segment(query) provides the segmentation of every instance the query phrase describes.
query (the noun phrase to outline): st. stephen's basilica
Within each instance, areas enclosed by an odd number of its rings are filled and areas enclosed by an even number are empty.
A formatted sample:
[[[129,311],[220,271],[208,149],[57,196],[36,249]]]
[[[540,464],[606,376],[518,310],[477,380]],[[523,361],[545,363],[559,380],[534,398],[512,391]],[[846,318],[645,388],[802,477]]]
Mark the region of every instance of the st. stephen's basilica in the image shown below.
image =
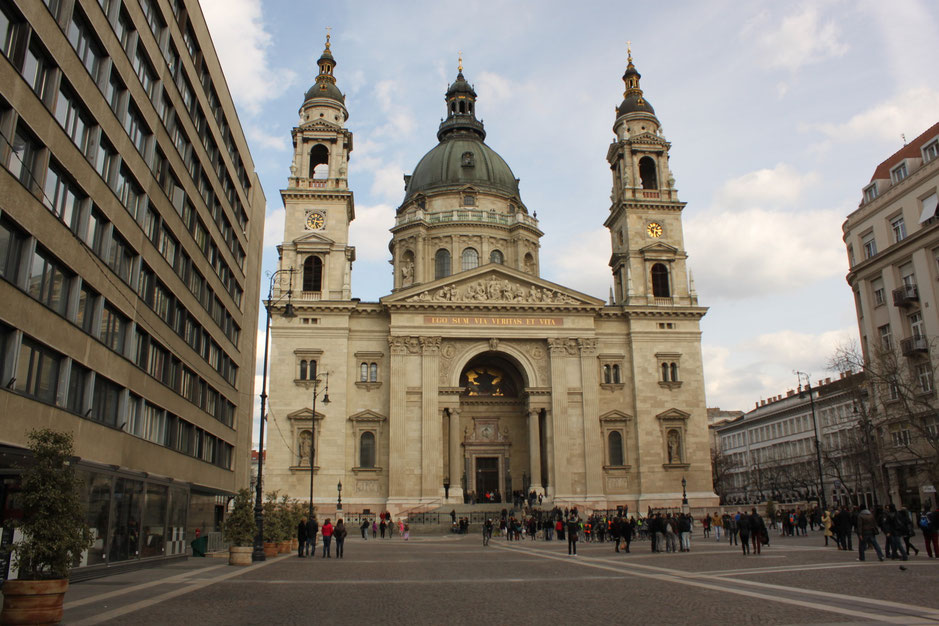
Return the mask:
[[[611,235],[613,288],[609,303],[540,278],[538,221],[525,205],[511,167],[485,143],[486,131],[476,115],[476,93],[461,71],[446,92],[446,115],[437,132],[437,142],[405,178],[405,193],[397,209],[390,244],[394,274],[392,293],[370,303],[351,296],[351,272],[356,250],[349,243],[349,227],[355,216],[353,193],[346,181],[354,139],[345,126],[349,114],[334,74],[336,64],[327,39],[315,84],[306,92],[292,136],[295,150],[286,187],[281,192],[287,215],[273,297],[269,433],[278,439],[267,446],[264,487],[307,502],[314,471],[314,502],[320,511],[335,510],[339,481],[346,510],[428,510],[464,500],[534,490],[552,504],[593,508],[680,506],[684,478],[691,507],[717,504],[712,488],[699,324],[707,309],[699,307],[683,244],[680,201],[669,168],[669,148],[630,56],[624,78],[626,92],[613,120],[614,142],[606,149],[613,180],[607,227]]]

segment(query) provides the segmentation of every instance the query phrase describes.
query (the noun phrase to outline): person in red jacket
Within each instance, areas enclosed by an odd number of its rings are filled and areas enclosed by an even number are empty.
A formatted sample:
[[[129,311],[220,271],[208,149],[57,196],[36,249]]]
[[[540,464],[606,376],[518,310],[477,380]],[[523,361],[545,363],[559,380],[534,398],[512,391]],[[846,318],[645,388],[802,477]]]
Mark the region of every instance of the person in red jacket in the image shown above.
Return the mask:
[[[334,529],[329,519],[327,517],[321,529],[321,533],[323,537],[323,549],[322,558],[331,558],[330,550],[332,537]]]

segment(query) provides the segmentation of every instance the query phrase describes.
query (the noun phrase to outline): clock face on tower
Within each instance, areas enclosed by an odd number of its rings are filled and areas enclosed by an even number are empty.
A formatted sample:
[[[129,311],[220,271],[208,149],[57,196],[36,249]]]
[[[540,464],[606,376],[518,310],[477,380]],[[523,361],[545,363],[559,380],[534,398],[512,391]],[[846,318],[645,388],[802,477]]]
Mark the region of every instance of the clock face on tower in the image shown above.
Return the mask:
[[[654,222],[650,222],[647,227],[647,232],[650,237],[657,238],[662,236],[663,230],[661,224]]]
[[[306,230],[321,230],[325,225],[325,214],[320,211],[312,211],[306,214],[305,226]]]

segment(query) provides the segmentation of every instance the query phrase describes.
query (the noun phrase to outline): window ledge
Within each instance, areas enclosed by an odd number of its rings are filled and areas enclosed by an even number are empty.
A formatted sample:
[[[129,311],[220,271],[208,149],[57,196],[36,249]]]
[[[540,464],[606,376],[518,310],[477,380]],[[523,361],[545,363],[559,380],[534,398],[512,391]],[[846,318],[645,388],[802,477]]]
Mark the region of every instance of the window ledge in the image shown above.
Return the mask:
[[[379,473],[383,471],[383,468],[379,467],[353,467],[352,470],[353,473]]]
[[[604,465],[603,467],[604,471],[627,471],[631,470],[631,465]]]
[[[624,383],[600,383],[600,387],[606,389],[610,390],[614,390],[623,389],[625,385]]]
[[[382,387],[380,386],[383,384],[379,381],[366,382],[362,381],[356,381],[355,385],[360,388],[363,388],[368,391]]]
[[[682,381],[659,381],[658,384],[661,387],[671,389],[679,389],[682,385]]]
[[[288,468],[292,472],[310,472],[310,466],[306,465],[293,465]],[[313,471],[317,471],[321,468],[317,465],[313,465]]]
[[[690,463],[664,463],[663,468],[667,470],[686,469],[690,468]]]
[[[314,387],[317,381],[310,379],[295,379],[294,384],[298,386],[303,387],[308,389]]]

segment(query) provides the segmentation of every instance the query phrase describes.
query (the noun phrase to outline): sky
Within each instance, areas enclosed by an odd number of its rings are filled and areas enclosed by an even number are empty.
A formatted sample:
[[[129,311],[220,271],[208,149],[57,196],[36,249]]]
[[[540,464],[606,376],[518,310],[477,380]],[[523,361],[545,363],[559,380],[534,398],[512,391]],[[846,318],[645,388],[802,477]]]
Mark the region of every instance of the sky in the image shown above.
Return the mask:
[[[352,275],[352,296],[372,302],[391,291],[389,231],[404,191],[403,178],[435,144],[447,85],[456,78],[458,54],[463,53],[464,74],[477,91],[477,115],[486,123],[487,144],[499,153],[520,179],[521,199],[541,220],[541,277],[606,300],[611,286],[610,236],[602,224],[609,212],[612,179],[605,155],[613,137],[614,107],[621,103],[628,40],[646,99],[652,104],[671,147],[670,164],[684,208],[682,230],[701,305],[710,308],[701,325],[707,406],[742,411],[796,386],[795,369],[821,380],[835,347],[857,342],[858,333],[840,224],[858,204],[876,166],[938,120],[939,83],[934,62],[939,34],[939,2],[828,0],[801,2],[672,1],[656,3],[630,1],[569,3],[539,0],[431,2],[272,0],[202,0],[202,6],[267,199],[262,292],[267,294],[269,273],[276,269],[276,246],[283,240],[284,212],[278,191],[286,185],[292,153],[290,135],[306,90],[314,83],[327,26],[331,31],[337,86],[345,93],[354,145],[348,173],[357,212],[350,234],[357,256]],[[264,319],[259,323],[256,395],[260,390]]]

